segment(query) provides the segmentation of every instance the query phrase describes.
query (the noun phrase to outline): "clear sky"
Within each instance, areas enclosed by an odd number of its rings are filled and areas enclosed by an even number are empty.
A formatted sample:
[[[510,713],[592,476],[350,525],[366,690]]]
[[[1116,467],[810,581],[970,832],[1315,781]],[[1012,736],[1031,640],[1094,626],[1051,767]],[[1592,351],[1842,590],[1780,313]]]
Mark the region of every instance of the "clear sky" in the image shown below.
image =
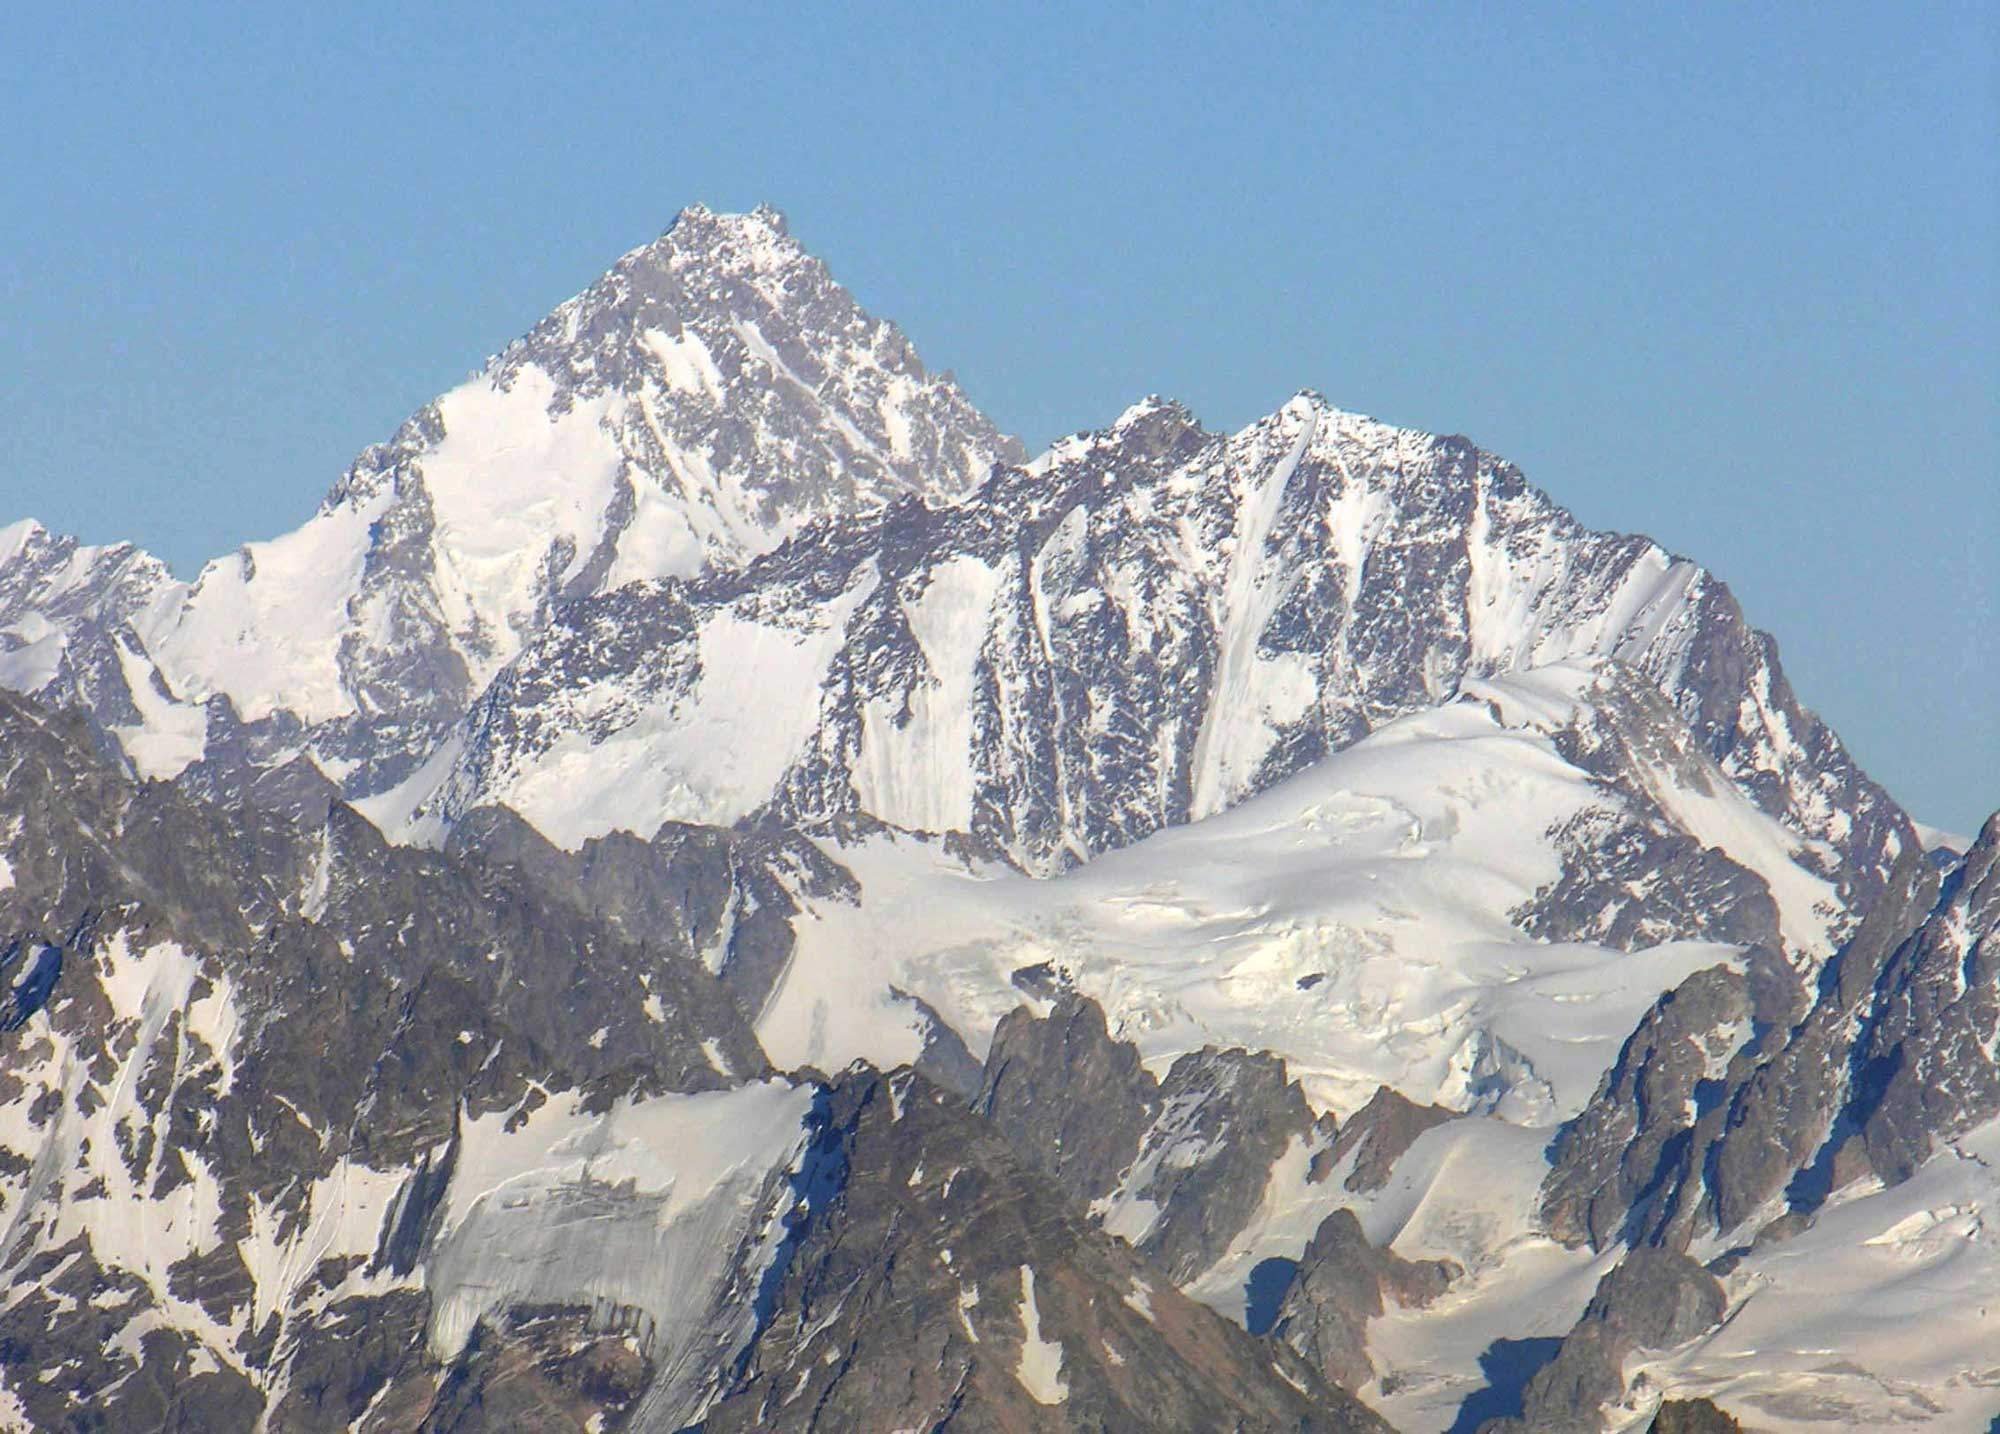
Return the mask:
[[[354,455],[696,200],[731,210],[770,200],[849,287],[1030,445],[1107,420],[1149,391],[1182,398],[1214,428],[1247,423],[1304,386],[1380,418],[1476,438],[1595,525],[1646,532],[1719,572],[1781,646],[1794,684],[1919,817],[1964,831],[2000,803],[2000,28],[1993,6],[1725,5],[1115,7],[636,5],[158,6],[5,6],[0,45],[0,522],[28,513],[94,541],[131,537],[190,574],[204,557],[296,525]]]

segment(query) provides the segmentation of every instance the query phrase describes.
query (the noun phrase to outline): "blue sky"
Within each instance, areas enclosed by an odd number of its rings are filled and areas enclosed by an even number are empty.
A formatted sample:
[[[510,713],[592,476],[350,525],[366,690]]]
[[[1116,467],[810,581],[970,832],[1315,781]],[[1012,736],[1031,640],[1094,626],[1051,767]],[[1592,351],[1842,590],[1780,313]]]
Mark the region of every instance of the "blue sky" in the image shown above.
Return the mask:
[[[1384,419],[1473,436],[1595,525],[1647,532],[1718,571],[1781,645],[1795,686],[1920,817],[1965,830],[2000,802],[2000,21],[1989,6],[1458,6],[1076,7],[236,6],[10,6],[0,18],[0,127],[8,136],[0,259],[0,522],[27,513],[92,540],[132,537],[190,574],[204,557],[296,524],[355,453],[697,199],[723,209],[773,202],[844,282],[1030,444],[1102,422],[1148,391],[1182,398],[1214,428],[1246,423],[1304,386]]]

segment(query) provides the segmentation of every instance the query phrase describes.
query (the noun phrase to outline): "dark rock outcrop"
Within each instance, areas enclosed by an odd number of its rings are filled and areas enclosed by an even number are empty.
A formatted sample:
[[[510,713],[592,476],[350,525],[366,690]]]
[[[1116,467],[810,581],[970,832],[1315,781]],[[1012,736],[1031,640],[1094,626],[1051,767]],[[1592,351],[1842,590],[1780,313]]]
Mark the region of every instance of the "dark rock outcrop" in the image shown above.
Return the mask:
[[[504,807],[474,811],[452,831],[446,850],[456,856],[514,869],[531,886],[537,900],[599,920],[629,940],[692,953],[728,987],[752,1021],[789,962],[795,944],[792,926],[801,898],[849,898],[857,892],[852,877],[802,836],[736,831],[669,822],[647,841],[621,832],[587,841],[575,853],[560,849]]]
[[[1833,1190],[1868,1172],[1897,1184],[1947,1141],[2000,1113],[2000,1059],[1992,1035],[2000,1026],[2000,819],[1989,821],[1964,861],[1943,876],[1918,853],[1906,854],[1886,895],[1824,969],[1811,996],[1798,995],[1768,964],[1752,963],[1749,980],[1703,972],[1648,1013],[1588,1107],[1559,1134],[1544,1194],[1544,1214],[1557,1237],[1602,1248],[1621,1238],[1681,1248],[1695,1231],[1732,1232],[1777,1201],[1776,1235],[1810,1215]],[[1723,1032],[1747,1025],[1750,1037],[1716,1044]]]
[[[1137,1047],[1111,1038],[1102,1009],[1095,1001],[1068,991],[1057,998],[1047,1017],[1038,1018],[1026,1007],[1016,1007],[996,1027],[974,1108],[1000,1130],[1027,1162],[1047,1173],[1067,1194],[1086,1203],[1112,1191],[1137,1158],[1142,1140],[1161,1109],[1158,1082],[1141,1065]]]
[[[834,1082],[812,1159],[821,1169],[838,1170],[838,1191],[792,1231],[790,1246],[762,1300],[766,1313],[738,1377],[703,1422],[710,1434],[814,1429],[1091,1430],[1131,1429],[1380,1430],[1386,1425],[1283,1347],[1258,1340],[1177,1292],[1152,1263],[1084,1222],[1073,1204],[1019,1158],[994,1129],[912,1071],[886,1076],[859,1069]]]
[[[1601,1410],[1624,1395],[1623,1363],[1633,1352],[1671,1349],[1715,1327],[1727,1307],[1723,1291],[1716,1277],[1682,1254],[1645,1247],[1631,1251],[1601,1282],[1583,1315],[1563,1341],[1554,1358],[1534,1375],[1525,1390],[1520,1418],[1487,1422],[1483,1434],[1597,1434],[1603,1424]]]
[[[1650,1426],[1651,1434],[1742,1434],[1742,1427],[1739,1422],[1707,1398],[1689,1400],[1671,1399],[1662,1402]]]
[[[1089,998],[1065,992],[1044,1018],[1019,1007],[1004,1018],[993,1040],[976,1106],[1028,1160],[1120,1233],[1161,1261],[1176,1282],[1186,1282],[1219,1258],[1262,1201],[1271,1168],[1292,1140],[1330,1131],[1331,1122],[1316,1121],[1298,1084],[1288,1080],[1283,1062],[1267,1054],[1207,1048],[1180,1057],[1158,1081],[1140,1063],[1136,1046],[1111,1038],[1101,1008]]]
[[[1353,1211],[1341,1209],[1326,1217],[1306,1248],[1292,1282],[1282,1300],[1272,1334],[1311,1361],[1330,1382],[1355,1391],[1373,1380],[1375,1371],[1366,1351],[1366,1324],[1390,1305],[1420,1309],[1435,1300],[1462,1272],[1448,1260],[1411,1261],[1369,1244]]]
[[[1332,1145],[1315,1156],[1313,1179],[1324,1179],[1353,1152],[1354,1163],[1343,1184],[1349,1191],[1366,1194],[1379,1190],[1386,1184],[1394,1165],[1424,1131],[1451,1119],[1459,1113],[1435,1105],[1419,1105],[1388,1086],[1381,1086],[1364,1106],[1342,1124]]]

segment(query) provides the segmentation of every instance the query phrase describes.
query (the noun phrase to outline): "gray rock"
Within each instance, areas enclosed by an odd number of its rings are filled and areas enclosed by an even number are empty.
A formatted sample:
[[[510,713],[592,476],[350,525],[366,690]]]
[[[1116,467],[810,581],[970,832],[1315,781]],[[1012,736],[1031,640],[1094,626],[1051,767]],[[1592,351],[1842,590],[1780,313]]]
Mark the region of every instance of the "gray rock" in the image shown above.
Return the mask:
[[[1489,1421],[1483,1428],[1488,1434],[1541,1431],[1545,1434],[1596,1434],[1603,1426],[1603,1408],[1624,1395],[1623,1363],[1632,1353],[1673,1348],[1713,1328],[1721,1319],[1727,1304],[1719,1280],[1683,1254],[1658,1249],[1635,1248],[1602,1281],[1588,1306],[1551,1361],[1528,1382],[1519,1419]]]
[[[2000,1054],[1993,1039],[2000,1030],[2000,816],[1988,820],[1965,858],[1943,878],[1936,906],[1920,927],[1891,954],[1878,979],[1868,1025],[1850,1057],[1851,1080],[1842,1122],[1865,1151],[1868,1167],[1892,1185],[1912,1174],[1942,1142],[2000,1113]]]
[[[1918,852],[1906,853],[1887,892],[1821,974],[1814,993],[1797,997],[1770,963],[1754,964],[1746,996],[1721,976],[1698,975],[1697,1002],[1677,1010],[1678,993],[1650,1012],[1592,1102],[1557,1138],[1544,1211],[1558,1237],[1603,1246],[1621,1237],[1682,1248],[1696,1231],[1730,1233],[1780,1195],[1788,1206],[1772,1236],[1793,1228],[1838,1187],[1870,1172],[1893,1184],[1906,1178],[1941,1145],[2000,1111],[2000,1075],[1989,1037],[2000,1018],[1995,932],[2000,930],[2000,882],[1994,877],[2000,822],[1989,822],[1963,863],[1944,879]],[[1718,1029],[1742,1026],[1746,999],[1754,1032],[1717,1072],[1690,1039],[1712,1046]]]
[[[1463,1272],[1449,1260],[1411,1261],[1369,1244],[1353,1211],[1336,1210],[1323,1221],[1301,1257],[1297,1271],[1283,1298],[1271,1334],[1306,1357],[1329,1381],[1354,1392],[1370,1382],[1377,1374],[1366,1351],[1366,1325],[1390,1305],[1422,1309],[1438,1297]]]
[[[1136,1046],[1111,1038],[1096,1002],[1071,992],[1060,996],[1046,1018],[1019,1007],[1003,1019],[992,1043],[975,1109],[987,1117],[1029,1162],[1160,1263],[1177,1283],[1187,1282],[1221,1256],[1259,1208],[1272,1167],[1293,1139],[1310,1135],[1318,1125],[1297,1083],[1288,1080],[1283,1062],[1267,1054],[1208,1048],[1180,1057],[1158,1082],[1140,1063]]]
[[[1138,1161],[1110,1199],[1145,1201],[1157,1211],[1138,1246],[1154,1256],[1177,1282],[1189,1282],[1222,1256],[1260,1208],[1273,1166],[1295,1140],[1332,1135],[1332,1120],[1315,1118],[1297,1081],[1289,1081],[1284,1063],[1272,1054],[1208,1048],[1177,1058],[1160,1087],[1161,1111],[1142,1139]]]
[[[1748,980],[1727,966],[1699,971],[1657,1001],[1625,1043],[1586,1109],[1563,1127],[1553,1146],[1551,1171],[1544,1184],[1542,1216],[1556,1239],[1602,1249],[1634,1235],[1633,1225],[1646,1223],[1642,1202],[1662,1188],[1662,1170],[1680,1160],[1704,1104],[1719,1098],[1722,1073],[1739,1048],[1753,1036]]]
[[[589,914],[628,938],[691,952],[733,992],[748,1019],[754,1020],[790,960],[794,944],[792,921],[805,899],[852,899],[858,892],[852,877],[806,838],[784,833],[739,833],[675,823],[665,825],[647,841],[622,832],[591,840],[574,853],[561,850],[504,807],[475,811],[453,831],[446,850],[467,860],[510,869],[532,886],[537,899],[553,907]]]
[[[1157,1081],[1141,1066],[1136,1046],[1110,1038],[1102,1008],[1093,1000],[1071,992],[1059,996],[1047,1017],[1038,1018],[1024,1006],[1003,1017],[993,1036],[974,1109],[994,1124],[1021,1156],[1084,1204],[1110,1193],[1133,1164],[1161,1106]]]
[[[1651,1434],[1742,1434],[1742,1425],[1708,1398],[1687,1400],[1671,1399],[1663,1401],[1650,1426]]]
[[[1525,932],[1550,941],[1583,941],[1629,951],[1680,939],[1784,949],[1777,907],[1765,879],[1682,829],[1660,803],[1656,782],[1695,798],[1709,797],[1729,781],[1675,707],[1642,673],[1620,664],[1607,664],[1584,712],[1556,734],[1555,745],[1565,758],[1593,777],[1613,801],[1580,814],[1556,833],[1563,874],[1512,915]]]
[[[857,1069],[832,1085],[814,1160],[840,1188],[795,1228],[780,1274],[768,1288],[760,1332],[728,1390],[703,1420],[708,1433],[812,1429],[1091,1430],[1364,1430],[1387,1426],[1283,1347],[1261,1342],[1179,1293],[1151,1262],[1085,1223],[1075,1205],[1018,1159],[994,1129],[911,1071],[885,1076]]]

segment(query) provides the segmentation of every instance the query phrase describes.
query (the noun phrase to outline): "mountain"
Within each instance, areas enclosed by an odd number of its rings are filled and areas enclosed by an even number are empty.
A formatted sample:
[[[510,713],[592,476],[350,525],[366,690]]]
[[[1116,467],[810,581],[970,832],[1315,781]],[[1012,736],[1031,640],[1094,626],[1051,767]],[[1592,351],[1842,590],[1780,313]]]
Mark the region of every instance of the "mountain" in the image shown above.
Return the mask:
[[[1020,456],[949,380],[929,373],[895,326],[869,317],[793,239],[775,210],[730,217],[695,207],[487,363],[480,372],[412,417],[388,442],[365,451],[300,529],[211,563],[185,588],[149,559],[109,549],[89,572],[62,573],[70,608],[54,612],[38,595],[47,542],[0,565],[0,600],[66,627],[68,615],[132,629],[126,641],[157,673],[142,683],[176,699],[160,723],[200,732],[204,705],[223,698],[262,750],[306,753],[350,795],[367,795],[406,773],[557,606],[634,581],[742,564],[818,516],[870,511],[911,493],[946,502],[977,486],[995,461]],[[174,776],[202,747],[127,748],[146,775]],[[98,706],[90,685],[63,689]]]
[[[0,1010],[0,1199],[4,1199],[6,1420],[21,1427],[215,1428],[502,1427],[608,1418],[674,1430],[711,1405],[719,1428],[791,1426],[757,1410],[792,1399],[824,1365],[812,1345],[828,1324],[795,1311],[832,1300],[849,1357],[907,1358],[906,1306],[852,1302],[845,1267],[868,1273],[893,1196],[922,1218],[898,1236],[942,1283],[963,1339],[942,1328],[955,1372],[924,1397],[968,1426],[1098,1427],[1114,1411],[1168,1408],[1274,1430],[1381,1428],[1353,1399],[1183,1296],[1122,1243],[1089,1229],[969,1113],[913,1073],[892,1082],[859,1070],[831,1083],[776,1079],[701,949],[670,927],[639,940],[574,904],[522,901],[535,882],[513,865],[392,848],[343,807],[318,833],[252,810],[231,815],[160,784],[133,785],[94,750],[88,728],[0,697],[0,808],[11,821],[0,921],[20,935],[0,955],[9,995]],[[658,871],[700,885],[685,857],[701,845],[676,832]],[[871,1382],[854,1377],[840,1398],[876,1409]]]
[[[139,632],[176,601],[179,590],[165,564],[127,543],[95,548],[50,532],[30,519],[0,529],[0,687],[56,705],[78,705],[91,714],[107,738],[127,746],[130,761],[141,770],[166,774],[178,773],[201,755],[206,741],[206,713],[177,703],[159,681]]]
[[[1226,808],[1397,718],[1449,699],[1467,680],[1578,658],[1611,658],[1635,668],[1664,693],[1726,778],[1793,834],[1796,865],[1837,886],[1851,910],[1867,904],[1915,836],[1902,813],[1791,694],[1769,639],[1749,629],[1724,585],[1645,540],[1593,533],[1472,444],[1387,427],[1304,396],[1232,438],[1206,434],[1180,409],[1152,402],[943,508],[909,502],[805,536],[742,570],[637,586],[564,607],[495,682],[424,770],[370,808],[391,827],[428,839],[479,805],[508,804],[565,845],[622,825],[642,832],[662,818],[808,826],[859,816],[913,831],[962,834],[1025,870],[1043,875]]]
[[[303,525],[179,580],[136,547],[86,547],[27,522],[0,530],[0,1427],[160,1429],[1079,1429],[1986,1428],[1999,1412],[2000,818],[1969,840],[1918,829],[1789,688],[1776,652],[1715,575],[1643,538],[1593,531],[1472,442],[1385,425],[1303,393],[1232,435],[1156,398],[1030,459],[792,240],[780,216],[691,211],[358,460]]]

